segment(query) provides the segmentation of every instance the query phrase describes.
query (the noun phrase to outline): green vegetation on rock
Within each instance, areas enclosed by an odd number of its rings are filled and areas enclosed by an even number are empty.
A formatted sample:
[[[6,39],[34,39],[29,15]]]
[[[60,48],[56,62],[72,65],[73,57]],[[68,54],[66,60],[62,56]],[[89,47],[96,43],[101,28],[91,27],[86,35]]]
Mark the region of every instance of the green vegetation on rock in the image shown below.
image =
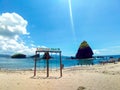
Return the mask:
[[[84,48],[89,47],[88,43],[85,41],[83,41],[80,46],[79,48]]]

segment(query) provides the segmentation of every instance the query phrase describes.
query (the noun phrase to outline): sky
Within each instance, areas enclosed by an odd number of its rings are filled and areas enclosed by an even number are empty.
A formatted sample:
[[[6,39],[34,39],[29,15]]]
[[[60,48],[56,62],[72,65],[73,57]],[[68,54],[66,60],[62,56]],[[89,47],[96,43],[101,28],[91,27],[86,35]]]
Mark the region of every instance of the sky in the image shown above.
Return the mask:
[[[113,55],[120,54],[120,0],[0,0],[0,54],[7,54],[22,53],[30,55],[35,53],[36,48],[40,47],[41,48],[58,48],[62,51],[62,55],[72,56],[76,56],[75,55],[82,41],[87,41],[89,45],[92,49],[94,53],[94,55]]]

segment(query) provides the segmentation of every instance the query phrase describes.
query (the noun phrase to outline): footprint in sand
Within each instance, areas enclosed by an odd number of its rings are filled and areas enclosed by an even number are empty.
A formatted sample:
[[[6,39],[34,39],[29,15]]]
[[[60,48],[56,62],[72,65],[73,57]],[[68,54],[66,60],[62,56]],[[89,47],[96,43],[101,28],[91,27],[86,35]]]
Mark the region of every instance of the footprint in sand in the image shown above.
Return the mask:
[[[84,90],[85,88],[86,87],[80,86],[79,86],[77,90]]]

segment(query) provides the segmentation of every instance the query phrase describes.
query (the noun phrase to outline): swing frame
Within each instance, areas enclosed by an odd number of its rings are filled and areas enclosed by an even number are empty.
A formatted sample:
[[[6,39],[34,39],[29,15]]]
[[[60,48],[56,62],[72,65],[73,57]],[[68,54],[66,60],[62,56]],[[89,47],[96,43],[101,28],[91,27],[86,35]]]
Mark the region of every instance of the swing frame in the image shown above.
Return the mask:
[[[60,67],[60,77],[62,77],[62,72],[63,64],[62,63],[61,52],[59,48],[37,48],[36,52],[35,50],[35,54],[34,67],[34,76],[36,76],[36,72],[37,62],[37,57],[36,57],[39,51],[39,53],[44,53],[46,53],[44,52],[53,53],[59,53],[59,57]],[[45,77],[49,77],[49,59],[47,57],[46,61],[47,69],[47,74],[46,72],[47,76]]]

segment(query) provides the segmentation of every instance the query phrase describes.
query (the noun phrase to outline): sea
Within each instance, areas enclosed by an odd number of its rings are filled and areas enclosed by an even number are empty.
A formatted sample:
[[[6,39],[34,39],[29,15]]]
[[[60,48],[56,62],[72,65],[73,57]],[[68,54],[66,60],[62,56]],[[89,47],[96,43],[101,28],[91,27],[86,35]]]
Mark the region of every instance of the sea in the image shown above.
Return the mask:
[[[29,58],[19,59],[14,59],[10,57],[0,56],[0,70],[34,70],[34,66],[35,58],[31,58],[27,57]],[[105,56],[94,56],[94,58],[88,59],[71,59],[70,57],[66,56],[62,56],[62,63],[64,66],[64,68],[77,66],[80,65],[80,66],[85,65],[91,65],[100,64],[100,61],[110,61],[108,60],[112,59],[116,60],[117,63],[118,59],[119,57],[120,59],[120,55],[105,55],[107,56],[103,55]],[[49,60],[49,65],[50,69],[59,69],[60,65],[59,56],[56,56],[50,59]],[[42,70],[46,68],[46,60],[39,58],[37,60],[37,67],[38,71],[40,69]]]

